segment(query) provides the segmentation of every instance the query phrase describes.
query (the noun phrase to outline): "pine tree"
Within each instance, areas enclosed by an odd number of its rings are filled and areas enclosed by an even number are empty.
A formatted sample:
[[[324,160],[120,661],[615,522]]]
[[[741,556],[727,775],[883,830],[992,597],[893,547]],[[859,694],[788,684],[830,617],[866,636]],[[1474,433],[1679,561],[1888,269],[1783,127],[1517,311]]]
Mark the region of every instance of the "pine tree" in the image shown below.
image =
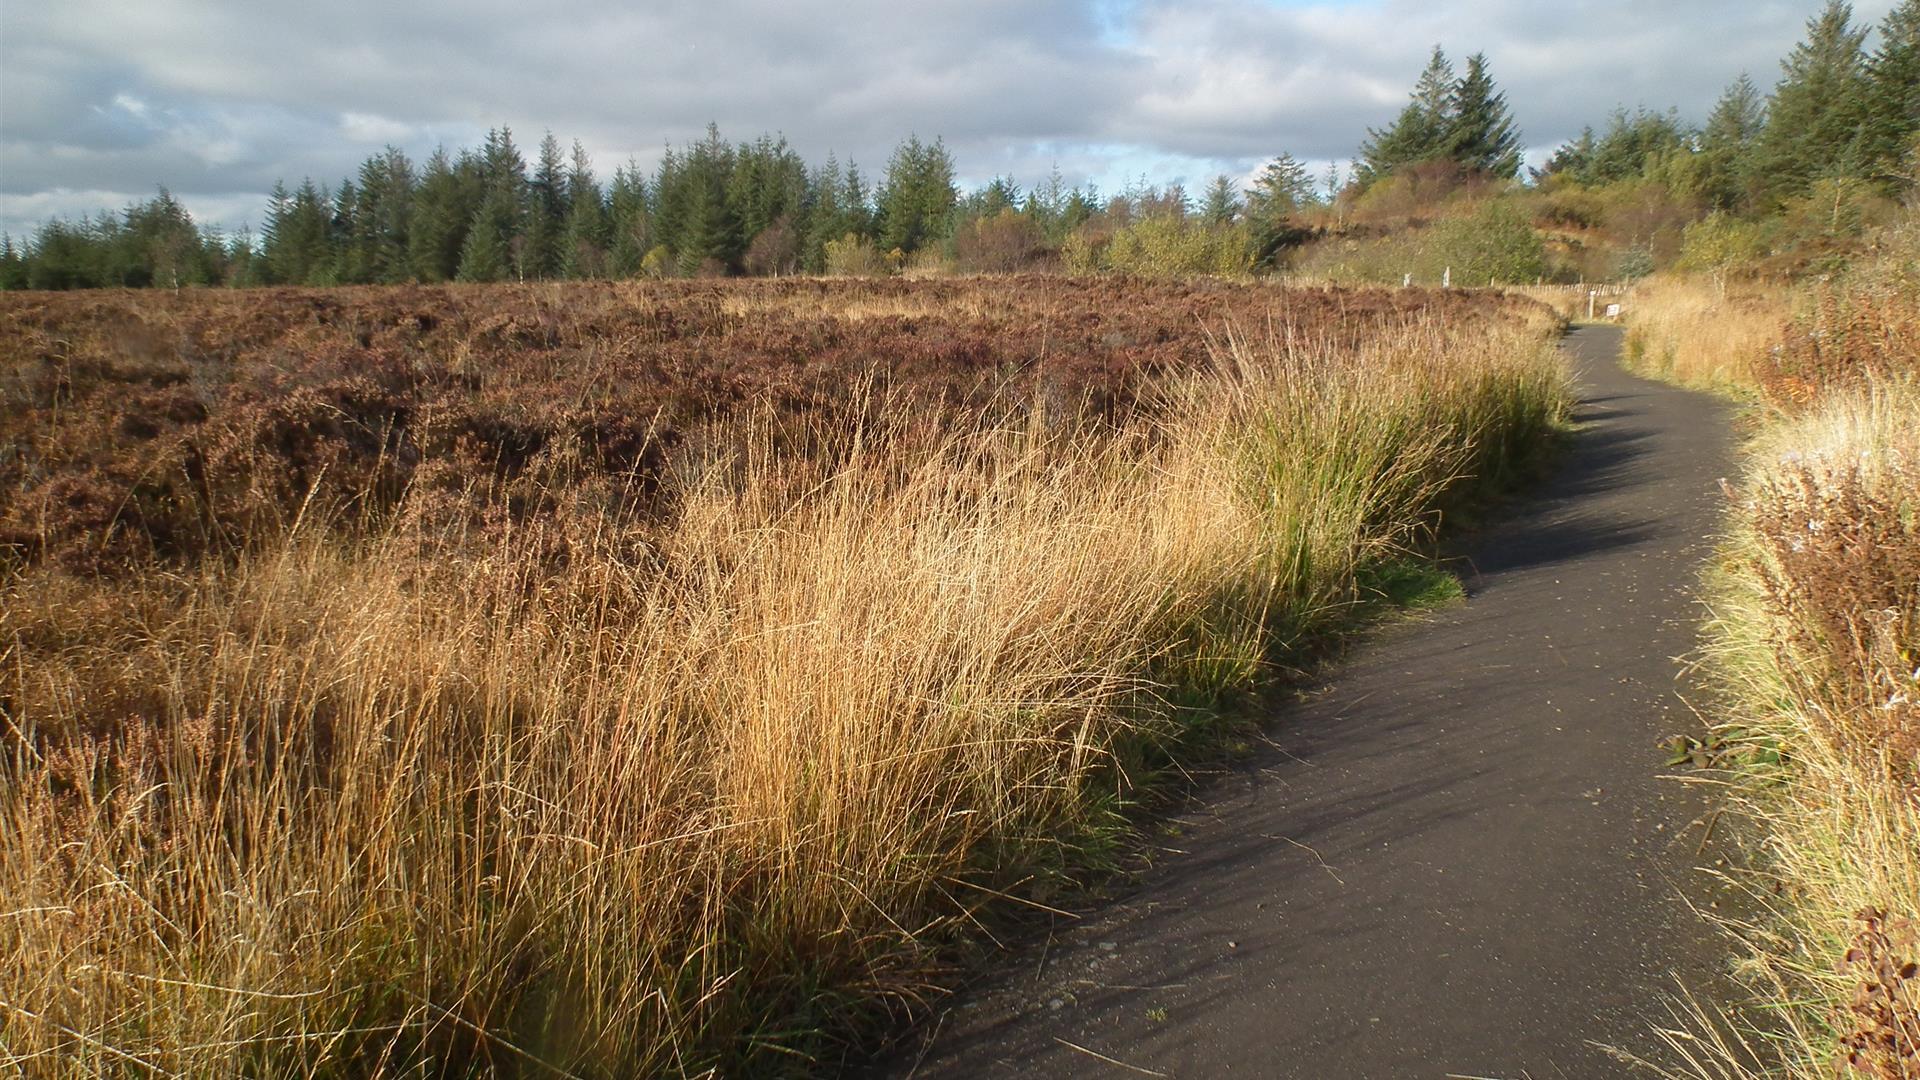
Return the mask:
[[[807,168],[800,156],[788,144],[785,138],[762,135],[753,144],[743,144],[736,153],[736,165],[729,180],[728,199],[743,238],[750,240],[784,221],[789,228],[804,228],[809,199]]]
[[[436,148],[423,170],[416,189],[408,231],[408,262],[413,279],[429,283],[453,280],[458,270],[460,257],[479,199],[479,166],[470,154],[463,154],[457,166],[442,148]]]
[[[462,248],[456,279],[463,282],[494,282],[507,279],[512,272],[514,263],[512,246],[520,207],[506,186],[496,185],[489,190],[477,213]]]
[[[1229,176],[1223,174],[1215,177],[1209,186],[1203,201],[1201,216],[1209,224],[1222,226],[1231,224],[1239,217],[1243,205],[1241,195],[1237,186]]]
[[[1920,140],[1920,0],[1905,0],[1891,11],[1880,26],[1878,46],[1867,65],[1862,153],[1864,169],[1885,186],[1896,189],[1912,184],[1915,178],[1909,160]]]
[[[1265,166],[1246,195],[1245,219],[1250,227],[1258,264],[1271,264],[1278,252],[1303,240],[1308,233],[1296,220],[1300,211],[1315,203],[1315,185],[1305,166],[1290,154],[1283,153]]]
[[[1484,54],[1476,53],[1469,59],[1466,73],[1454,87],[1451,100],[1452,112],[1446,125],[1445,154],[1468,170],[1503,179],[1517,176],[1520,164],[1521,140],[1506,102],[1505,95],[1495,89]]]
[[[1744,72],[1721,96],[1702,131],[1698,159],[1699,189],[1713,207],[1722,210],[1733,210],[1744,204],[1751,172],[1752,149],[1765,124],[1765,105],[1759,91]]]
[[[343,178],[331,203],[326,228],[326,252],[323,268],[316,284],[329,285],[364,283],[368,278],[356,260],[357,253],[352,244],[353,225],[360,199],[357,187],[347,178]]]
[[[120,228],[101,235],[109,240],[105,254],[110,267],[104,276],[113,283],[130,287],[158,286],[171,288],[208,283],[211,278],[199,232],[185,208],[162,186],[154,198],[125,208]]]
[[[1666,156],[1691,149],[1695,135],[1680,119],[1676,110],[1659,113],[1642,108],[1631,114],[1617,109],[1610,119],[1608,128],[1593,144],[1585,165],[1577,177],[1582,183],[1597,185],[1642,178],[1652,164]]]
[[[462,247],[457,280],[480,282],[504,280],[521,266],[527,186],[524,161],[513,143],[510,130],[503,127],[489,133],[478,160],[483,194]]]
[[[610,226],[605,199],[594,175],[590,160],[583,146],[576,140],[573,145],[570,165],[566,180],[567,217],[561,254],[561,271],[566,277],[575,279],[603,277],[606,273]]]
[[[1456,82],[1452,67],[1441,47],[1437,44],[1410,97],[1410,101],[1393,124],[1384,131],[1368,129],[1368,139],[1363,145],[1356,181],[1365,187],[1403,166],[1436,158],[1446,153],[1448,136],[1454,123]]]
[[[525,234],[521,247],[519,269],[522,277],[535,280],[550,279],[561,275],[562,251],[568,215],[566,163],[557,140],[549,130],[542,139],[536,166],[527,184],[527,203],[524,217]]]
[[[915,135],[896,148],[889,162],[887,175],[877,200],[881,249],[911,253],[947,237],[958,196],[953,179],[953,162],[941,140],[923,144]]]
[[[329,264],[330,199],[323,189],[316,188],[309,177],[290,197],[278,183],[264,234],[263,257],[274,281],[289,284],[317,284],[332,271]]]
[[[652,224],[646,183],[638,164],[630,161],[624,166],[616,168],[608,199],[609,224],[611,235],[609,254],[610,270],[616,278],[632,278],[640,273],[644,259],[656,240]]]
[[[1536,183],[1542,182],[1551,177],[1565,177],[1581,183],[1587,182],[1596,144],[1595,134],[1591,126],[1586,126],[1579,137],[1557,147],[1542,167],[1532,171]]]
[[[1313,204],[1315,191],[1314,184],[1305,166],[1289,153],[1283,153],[1267,164],[1256,178],[1246,197],[1246,213],[1249,218],[1259,223],[1270,223],[1282,220]]]
[[[1866,30],[1851,26],[1851,6],[1842,0],[1830,0],[1820,14],[1808,21],[1806,37],[1782,63],[1783,75],[1769,103],[1767,124],[1754,149],[1754,175],[1762,202],[1773,203],[1804,193],[1816,179],[1858,175],[1861,170],[1861,136],[1865,89],[1863,44]]]
[[[825,244],[839,240],[852,231],[851,216],[843,202],[843,174],[836,155],[830,151],[826,163],[812,173],[809,179],[811,210],[802,251],[802,264],[809,272],[820,273],[825,269]]]
[[[28,283],[28,269],[26,260],[20,250],[16,248],[10,235],[0,233],[0,290],[17,290],[26,288]]]
[[[261,260],[257,275],[268,283],[283,282],[275,255],[283,243],[282,232],[290,222],[292,200],[282,181],[276,180],[271,192],[260,239]]]
[[[839,203],[843,214],[847,215],[847,232],[860,238],[871,238],[875,224],[875,214],[870,202],[870,194],[856,162],[850,160],[846,169]]]
[[[228,240],[225,255],[224,283],[230,287],[243,288],[262,284],[260,277],[260,262],[257,256],[256,238],[249,227],[244,226]]]
[[[400,149],[390,146],[364,163],[359,174],[358,199],[353,209],[351,225],[354,273],[348,280],[390,284],[411,280],[413,276],[409,233],[413,210],[414,180],[412,164]]]
[[[727,273],[736,266],[744,246],[740,222],[729,194],[737,161],[734,148],[723,139],[716,125],[709,123],[706,137],[689,151],[683,163],[683,190],[679,231],[673,250],[682,273]]]

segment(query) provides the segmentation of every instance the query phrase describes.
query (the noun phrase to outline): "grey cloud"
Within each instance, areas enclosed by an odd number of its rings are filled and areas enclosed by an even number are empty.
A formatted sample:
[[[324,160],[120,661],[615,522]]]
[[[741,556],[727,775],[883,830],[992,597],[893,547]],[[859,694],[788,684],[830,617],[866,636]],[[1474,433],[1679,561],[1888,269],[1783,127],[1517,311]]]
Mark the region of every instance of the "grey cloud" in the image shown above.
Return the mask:
[[[780,130],[814,160],[830,149],[878,174],[893,143],[908,133],[945,136],[968,179],[1010,172],[1033,184],[1057,161],[1070,180],[1138,174],[1198,184],[1217,170],[1242,175],[1282,149],[1313,161],[1349,158],[1368,128],[1390,121],[1434,42],[1458,57],[1485,50],[1531,145],[1545,148],[1604,118],[1615,104],[1675,105],[1696,118],[1742,69],[1768,85],[1815,3],[1477,0],[1450,4],[1396,0],[1302,4],[1272,0],[991,0],[904,5],[884,0],[808,5],[762,0],[673,1],[643,5],[597,0],[550,8],[503,0],[337,3],[68,0],[0,5],[0,226],[13,231],[81,192],[142,193],[163,182],[194,207],[259,206],[274,179],[336,181],[383,141],[423,155],[437,142],[466,146],[490,125],[509,124],[529,151],[545,128],[586,143],[605,173],[630,155],[650,164],[664,143],[696,139],[710,119],[733,138]],[[1892,0],[1857,3],[1861,20],[1878,20]],[[145,105],[144,118],[114,103],[122,98]]]

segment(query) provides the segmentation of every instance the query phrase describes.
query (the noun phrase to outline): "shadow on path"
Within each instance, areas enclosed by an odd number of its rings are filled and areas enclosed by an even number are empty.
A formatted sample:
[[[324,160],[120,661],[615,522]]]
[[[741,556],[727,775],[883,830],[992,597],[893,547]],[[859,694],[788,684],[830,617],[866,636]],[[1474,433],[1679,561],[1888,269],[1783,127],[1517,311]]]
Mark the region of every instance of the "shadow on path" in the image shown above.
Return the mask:
[[[1271,745],[1172,824],[1181,833],[1136,888],[1078,921],[1062,921],[982,984],[954,998],[883,1076],[1121,1077],[1149,1072],[1175,1077],[1596,1077],[1622,1072],[1594,1043],[1646,1050],[1663,993],[1708,979],[1707,935],[1683,902],[1693,843],[1674,843],[1704,808],[1694,788],[1660,780],[1659,738],[1687,727],[1673,658],[1691,648],[1698,613],[1688,593],[1715,526],[1717,482],[1731,466],[1726,420],[1713,400],[1635,379],[1617,368],[1618,330],[1589,327],[1567,339],[1583,384],[1582,427],[1557,475],[1527,504],[1468,547],[1470,603],[1383,633],[1340,666],[1324,689],[1278,717]]]

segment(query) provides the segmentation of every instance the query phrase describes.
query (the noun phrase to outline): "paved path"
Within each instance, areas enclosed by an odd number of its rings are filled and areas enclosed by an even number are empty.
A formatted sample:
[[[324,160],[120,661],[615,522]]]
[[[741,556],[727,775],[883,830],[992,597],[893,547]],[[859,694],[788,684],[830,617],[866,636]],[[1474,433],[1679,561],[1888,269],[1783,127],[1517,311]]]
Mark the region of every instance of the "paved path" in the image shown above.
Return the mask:
[[[1473,543],[1468,604],[1384,633],[1339,667],[1324,693],[1276,718],[1273,749],[1208,792],[1142,883],[1081,921],[1064,922],[984,984],[951,1000],[889,1072],[918,1078],[1031,1077],[1607,1077],[1627,1071],[1592,1042],[1646,1050],[1676,963],[1695,986],[1712,970],[1709,934],[1680,898],[1701,891],[1690,872],[1697,833],[1673,840],[1702,814],[1706,793],[1663,779],[1659,737],[1696,727],[1678,696],[1676,657],[1690,650],[1699,611],[1688,594],[1716,523],[1718,478],[1731,474],[1726,416],[1712,400],[1628,376],[1618,368],[1619,331],[1591,327],[1567,339],[1583,383],[1582,428],[1562,468],[1539,497]]]

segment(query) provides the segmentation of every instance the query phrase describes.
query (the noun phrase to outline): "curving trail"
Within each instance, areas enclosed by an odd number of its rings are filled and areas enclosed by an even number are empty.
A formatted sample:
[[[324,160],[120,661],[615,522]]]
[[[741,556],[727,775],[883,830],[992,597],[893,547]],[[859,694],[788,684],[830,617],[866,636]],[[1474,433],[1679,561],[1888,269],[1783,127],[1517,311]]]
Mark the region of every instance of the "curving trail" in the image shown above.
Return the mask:
[[[1472,540],[1467,604],[1388,631],[1356,651],[1321,692],[1280,718],[1269,749],[1221,783],[1180,820],[1154,870],[1117,902],[1056,928],[996,976],[950,1001],[886,1072],[916,1078],[1033,1077],[1605,1077],[1628,1071],[1593,1042],[1646,1051],[1677,973],[1698,988],[1712,973],[1710,932],[1686,906],[1706,792],[1664,779],[1658,738],[1694,727],[1678,694],[1676,657],[1690,650],[1700,612],[1688,594],[1717,523],[1717,481],[1733,468],[1726,415],[1714,400],[1629,376],[1618,367],[1618,329],[1579,329],[1566,340],[1583,384],[1582,427],[1556,477],[1516,513]]]

